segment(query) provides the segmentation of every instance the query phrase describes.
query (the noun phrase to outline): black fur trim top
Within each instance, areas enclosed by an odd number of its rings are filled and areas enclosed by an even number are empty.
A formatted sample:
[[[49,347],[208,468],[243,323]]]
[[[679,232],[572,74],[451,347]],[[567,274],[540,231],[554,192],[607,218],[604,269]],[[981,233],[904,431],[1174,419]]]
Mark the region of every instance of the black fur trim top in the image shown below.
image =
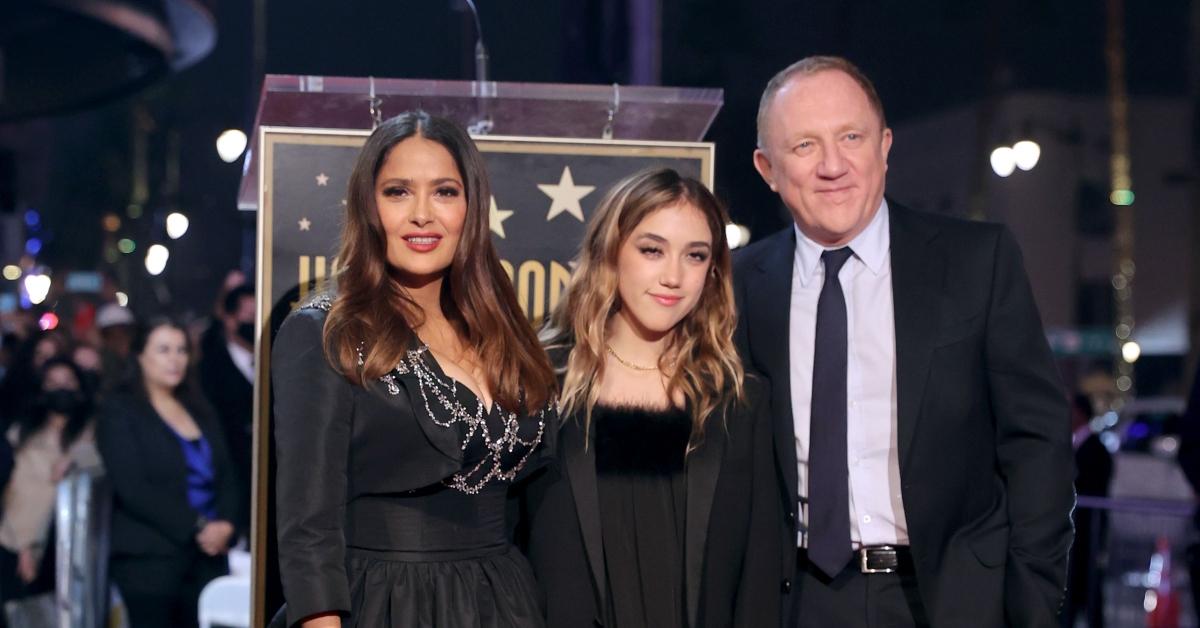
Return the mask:
[[[634,406],[610,406],[596,405],[592,411],[597,474],[632,474],[665,475],[680,471],[684,468],[686,451],[692,427],[691,416],[683,409],[656,409]]]

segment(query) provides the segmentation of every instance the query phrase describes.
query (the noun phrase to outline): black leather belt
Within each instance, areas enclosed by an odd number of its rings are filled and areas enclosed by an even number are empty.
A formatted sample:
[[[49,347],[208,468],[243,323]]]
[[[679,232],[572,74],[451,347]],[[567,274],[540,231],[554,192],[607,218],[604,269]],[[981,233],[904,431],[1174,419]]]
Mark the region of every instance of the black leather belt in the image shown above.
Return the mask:
[[[908,547],[902,546],[881,545],[877,546],[864,546],[854,553],[861,572],[865,574],[884,573],[895,573],[902,570],[912,571],[912,559]]]
[[[913,569],[913,562],[909,546],[876,545],[863,547],[854,551],[854,559],[853,563],[861,573],[866,574],[895,573],[900,572],[911,573]],[[807,553],[805,548],[798,548],[798,559],[803,562],[807,562]]]

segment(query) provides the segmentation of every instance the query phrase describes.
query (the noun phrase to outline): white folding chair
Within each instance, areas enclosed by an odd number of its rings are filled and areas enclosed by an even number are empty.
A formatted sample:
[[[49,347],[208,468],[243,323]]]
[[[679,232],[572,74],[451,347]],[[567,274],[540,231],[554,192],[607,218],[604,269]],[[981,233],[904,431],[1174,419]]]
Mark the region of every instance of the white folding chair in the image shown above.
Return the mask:
[[[199,628],[212,628],[215,624],[232,628],[250,628],[250,578],[246,576],[221,576],[209,582],[201,592],[198,607]]]

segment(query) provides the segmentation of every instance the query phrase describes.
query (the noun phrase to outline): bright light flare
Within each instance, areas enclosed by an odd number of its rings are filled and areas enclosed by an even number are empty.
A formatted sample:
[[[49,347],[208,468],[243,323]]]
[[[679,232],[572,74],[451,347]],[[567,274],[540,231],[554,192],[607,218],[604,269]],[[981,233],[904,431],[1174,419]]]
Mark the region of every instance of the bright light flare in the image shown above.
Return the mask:
[[[188,218],[184,214],[177,212],[172,212],[167,216],[165,225],[167,234],[171,239],[177,239],[183,236],[187,231],[190,223]]]
[[[25,290],[30,302],[35,305],[42,303],[48,295],[51,284],[51,278],[47,275],[34,273],[26,275],[24,281]]]
[[[1031,140],[1023,140],[1014,144],[1012,148],[1015,166],[1024,171],[1028,171],[1035,167],[1040,159],[1041,151],[1040,145]]]
[[[1129,363],[1135,363],[1140,356],[1141,351],[1140,346],[1136,341],[1127,341],[1121,347],[1121,352],[1124,360]]]
[[[232,163],[238,159],[244,151],[247,145],[247,136],[241,130],[235,129],[228,129],[221,133],[216,140],[216,147],[218,154],[222,160],[228,163]]]
[[[41,330],[45,331],[54,329],[58,327],[60,321],[58,316],[52,312],[46,312],[39,318],[38,325]]]
[[[1016,167],[1016,158],[1012,147],[1002,146],[993,150],[990,156],[990,163],[994,173],[1001,177],[1008,177],[1013,173]]]
[[[154,276],[161,274],[165,270],[169,257],[169,250],[164,246],[160,244],[154,244],[148,248],[145,259],[145,267],[148,273]]]

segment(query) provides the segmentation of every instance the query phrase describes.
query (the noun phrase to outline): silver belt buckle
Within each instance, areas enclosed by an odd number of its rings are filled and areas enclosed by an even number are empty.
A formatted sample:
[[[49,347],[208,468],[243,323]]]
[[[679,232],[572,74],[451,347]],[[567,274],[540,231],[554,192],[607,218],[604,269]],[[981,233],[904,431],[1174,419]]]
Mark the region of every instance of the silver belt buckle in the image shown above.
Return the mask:
[[[860,567],[861,573],[867,574],[890,573],[894,573],[898,570],[894,567],[875,568],[869,566],[869,552],[890,552],[896,559],[896,564],[898,565],[897,547],[889,545],[881,545],[879,546],[863,547],[858,550],[860,561]]]

